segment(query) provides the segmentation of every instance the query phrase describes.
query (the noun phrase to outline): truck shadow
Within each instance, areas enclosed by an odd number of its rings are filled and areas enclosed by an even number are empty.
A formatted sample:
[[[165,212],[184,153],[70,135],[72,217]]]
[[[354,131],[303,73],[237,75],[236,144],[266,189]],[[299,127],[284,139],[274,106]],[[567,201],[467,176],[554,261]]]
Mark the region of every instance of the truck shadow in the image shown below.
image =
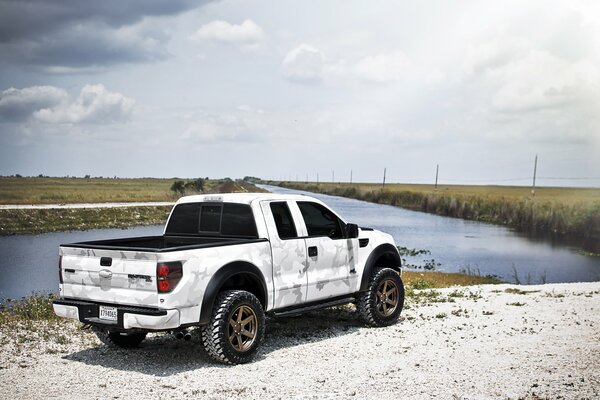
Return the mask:
[[[204,368],[237,368],[233,366],[227,366],[212,360],[204,350],[198,329],[193,329],[191,340],[187,341],[175,339],[173,335],[167,334],[150,335],[137,349],[122,349],[104,345],[93,347],[64,356],[65,360],[80,362],[85,364],[126,371],[132,371],[155,376],[168,376]],[[270,353],[282,349],[319,342],[331,338],[351,334],[359,329],[362,325],[352,307],[347,306],[321,310],[290,317],[268,318],[264,338],[254,362],[258,363],[268,357]]]

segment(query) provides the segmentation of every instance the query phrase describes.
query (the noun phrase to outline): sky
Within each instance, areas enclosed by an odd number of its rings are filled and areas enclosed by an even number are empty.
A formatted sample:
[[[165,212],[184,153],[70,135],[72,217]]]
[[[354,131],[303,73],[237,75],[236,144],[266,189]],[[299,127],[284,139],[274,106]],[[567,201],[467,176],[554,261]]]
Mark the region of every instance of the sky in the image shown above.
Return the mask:
[[[600,3],[593,1],[341,1],[278,1],[104,0],[0,0],[0,175],[22,175],[216,178],[254,176],[267,179],[344,181],[380,182],[385,168],[387,182],[432,183],[439,164],[439,183],[531,185],[536,153],[538,185],[600,187]]]

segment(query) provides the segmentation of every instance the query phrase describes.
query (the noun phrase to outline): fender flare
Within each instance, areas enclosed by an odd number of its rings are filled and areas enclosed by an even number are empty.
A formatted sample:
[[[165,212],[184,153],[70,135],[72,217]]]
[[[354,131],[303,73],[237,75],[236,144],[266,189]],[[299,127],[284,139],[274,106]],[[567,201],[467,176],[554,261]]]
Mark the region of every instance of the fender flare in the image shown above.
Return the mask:
[[[397,248],[391,244],[387,243],[377,246],[371,253],[366,261],[361,280],[360,290],[362,291],[367,290],[368,284],[374,269],[378,262],[383,257],[388,257],[392,259],[391,265],[385,265],[399,272],[401,271],[401,259]]]
[[[225,265],[218,270],[212,277],[207,286],[202,300],[199,324],[207,324],[210,320],[216,297],[227,280],[238,274],[250,275],[258,282],[261,293],[257,298],[266,309],[268,304],[268,295],[267,286],[263,275],[259,269],[254,265],[248,262],[240,261],[236,261]]]

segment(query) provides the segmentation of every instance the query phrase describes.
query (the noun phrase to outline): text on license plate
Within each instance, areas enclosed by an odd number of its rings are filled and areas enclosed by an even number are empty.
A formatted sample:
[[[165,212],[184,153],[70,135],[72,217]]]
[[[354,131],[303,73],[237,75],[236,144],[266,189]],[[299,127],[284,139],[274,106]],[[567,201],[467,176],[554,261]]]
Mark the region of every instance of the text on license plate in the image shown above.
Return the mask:
[[[117,308],[113,307],[99,306],[99,318],[101,319],[113,321],[117,321]]]

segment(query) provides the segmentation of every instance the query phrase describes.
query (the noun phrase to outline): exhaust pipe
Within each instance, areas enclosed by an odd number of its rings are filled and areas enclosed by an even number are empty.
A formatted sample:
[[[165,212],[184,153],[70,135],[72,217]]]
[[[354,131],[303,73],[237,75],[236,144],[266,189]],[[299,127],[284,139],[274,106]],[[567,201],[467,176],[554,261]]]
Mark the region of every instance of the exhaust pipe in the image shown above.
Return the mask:
[[[187,341],[191,340],[192,336],[190,332],[186,331],[184,335],[183,334],[183,338],[186,342]]]
[[[188,332],[182,331],[176,331],[175,333],[175,337],[178,339],[183,339],[185,335]]]

